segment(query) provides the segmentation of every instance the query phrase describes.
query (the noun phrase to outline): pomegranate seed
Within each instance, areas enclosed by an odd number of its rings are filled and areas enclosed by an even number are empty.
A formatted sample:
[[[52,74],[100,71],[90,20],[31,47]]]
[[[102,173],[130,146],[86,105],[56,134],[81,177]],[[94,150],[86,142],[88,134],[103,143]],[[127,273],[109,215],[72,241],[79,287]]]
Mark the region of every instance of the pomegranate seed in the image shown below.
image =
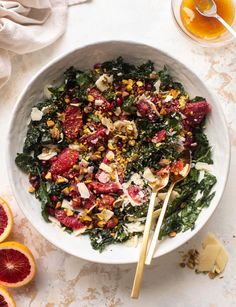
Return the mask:
[[[32,183],[32,186],[36,189],[38,189],[40,185],[39,181],[36,181]]]
[[[72,103],[79,103],[79,99],[75,97],[76,98],[72,98]]]
[[[46,166],[48,163],[48,161],[44,160],[41,162],[43,166]]]
[[[55,195],[51,195],[50,197],[51,201],[56,202],[58,199],[59,198]]]
[[[37,182],[37,177],[35,176],[30,176],[29,181],[31,184],[35,182],[36,180]]]
[[[150,83],[146,85],[146,89],[147,91],[151,91],[152,89],[152,83],[151,85]]]
[[[42,171],[41,176],[42,180],[43,178],[44,180],[47,173],[44,171]]]
[[[120,106],[122,105],[123,101],[119,96],[116,100],[117,105]]]
[[[98,69],[101,68],[102,64],[101,63],[97,63],[94,65],[94,69]]]
[[[152,96],[151,101],[155,103],[156,101],[157,103],[157,97],[153,97]]]

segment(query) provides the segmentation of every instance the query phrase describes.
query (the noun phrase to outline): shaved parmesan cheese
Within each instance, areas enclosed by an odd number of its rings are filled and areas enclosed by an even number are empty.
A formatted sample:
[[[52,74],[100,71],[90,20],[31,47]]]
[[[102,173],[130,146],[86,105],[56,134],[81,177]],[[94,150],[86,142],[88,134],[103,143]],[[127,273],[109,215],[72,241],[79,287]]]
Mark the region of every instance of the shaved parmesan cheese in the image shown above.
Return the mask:
[[[108,151],[106,155],[106,158],[110,161],[114,160],[115,156],[113,152],[112,151]]]
[[[204,178],[205,172],[204,170],[200,170],[198,180],[198,182],[202,182],[200,181]]]
[[[220,251],[220,245],[208,245],[200,252],[199,257],[199,263],[197,267],[197,270],[201,272],[206,272],[213,271],[216,260],[217,257]]]
[[[164,101],[164,102],[168,102],[172,100],[173,98],[173,96],[169,95],[167,95],[167,96]]]
[[[40,160],[44,160],[46,161],[57,155],[57,152],[52,149],[48,149],[50,150],[44,151],[36,157],[39,159]]]
[[[51,110],[51,106],[48,106],[44,107],[40,110],[42,111],[44,115],[50,112]]]
[[[201,272],[215,272],[219,274],[223,271],[228,261],[228,254],[223,245],[215,236],[214,234],[210,233],[208,233],[206,237],[202,243],[202,249],[199,254],[199,263],[197,267],[197,270]]]
[[[178,192],[173,190],[170,196],[170,202],[174,201],[179,195],[179,194]],[[157,197],[162,201],[164,201],[166,197],[167,193],[158,193]]]
[[[104,102],[103,101],[102,99],[96,99],[95,101],[95,105],[98,106],[102,106]]]
[[[77,144],[69,144],[69,148],[73,150],[80,151],[80,146]]]
[[[76,236],[80,235],[80,234],[84,233],[87,228],[88,227],[84,227],[73,231],[71,235]]]
[[[90,193],[85,183],[80,182],[80,183],[77,184],[78,189],[80,194],[82,198],[86,199],[90,198]]]
[[[110,118],[102,117],[101,119],[101,123],[106,127],[108,127],[106,128],[110,131],[114,129],[114,125]]]
[[[151,182],[151,183],[156,181],[157,179],[153,174],[150,169],[151,168],[146,167],[144,170],[143,176],[147,181]]]
[[[161,82],[162,81],[158,80],[154,83],[154,86],[156,90],[156,92],[158,92],[159,94]]]
[[[43,112],[36,107],[33,107],[31,113],[31,120],[34,121],[39,121],[41,120],[43,116]]]
[[[139,243],[139,239],[138,235],[135,235],[130,238],[132,239],[130,239],[123,244],[128,247],[132,247],[136,248],[137,247]]]
[[[195,166],[196,169],[199,170],[204,170],[210,172],[212,172],[212,165],[202,162],[197,162]]]
[[[144,186],[144,182],[141,178],[141,177],[138,173],[134,173],[131,177],[130,179],[134,184],[139,186],[142,187]]]
[[[98,180],[102,183],[106,183],[110,181],[110,175],[108,173],[102,172],[98,175]]]
[[[106,222],[111,219],[111,218],[114,214],[114,212],[110,210],[106,209],[104,209],[100,212],[102,213],[97,214],[97,215],[100,220],[102,220]]]
[[[187,175],[189,168],[189,164],[186,164],[183,169],[179,172],[180,175],[184,177]]]
[[[108,173],[111,173],[112,172],[112,168],[108,165],[102,162],[99,167],[99,168]]]
[[[60,227],[61,227],[61,225],[59,221],[54,217],[49,215],[48,218],[52,223]]]
[[[119,116],[121,113],[122,112],[120,107],[117,107],[114,113],[116,116]]]
[[[67,201],[69,200],[63,199],[61,207],[65,209],[69,209],[73,211],[74,210],[72,206],[71,207],[71,202]]]
[[[137,222],[133,223],[128,223],[124,225],[127,227],[129,233],[139,232],[143,232],[144,230],[145,224],[141,224],[141,222]]]
[[[112,75],[110,76],[106,74],[102,74],[104,75],[101,75],[95,83],[95,84],[100,91],[102,92],[108,89],[109,89],[109,85],[112,84],[113,80],[113,76]]]
[[[44,87],[43,94],[44,92],[44,97],[50,99],[52,95],[52,92],[48,90],[50,89],[48,88],[52,88],[54,86],[50,85],[45,85]]]

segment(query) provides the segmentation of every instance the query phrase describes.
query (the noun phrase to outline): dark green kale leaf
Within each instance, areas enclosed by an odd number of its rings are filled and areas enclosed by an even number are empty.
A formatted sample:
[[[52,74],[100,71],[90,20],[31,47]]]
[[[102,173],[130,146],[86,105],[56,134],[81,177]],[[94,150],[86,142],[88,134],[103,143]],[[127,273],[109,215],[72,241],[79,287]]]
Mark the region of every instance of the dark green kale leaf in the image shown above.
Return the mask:
[[[123,102],[122,106],[122,110],[132,115],[135,115],[137,111],[137,108],[135,102],[135,98],[133,97],[129,97]]]
[[[195,141],[197,142],[197,146],[193,153],[192,157],[194,162],[204,162],[209,164],[213,164],[212,155],[212,151],[207,138],[203,131],[203,128],[199,127],[201,128],[197,128],[195,134]]]
[[[194,102],[205,101],[205,98],[204,98],[200,96],[196,96],[196,97],[190,100],[190,102]]]
[[[125,226],[122,224],[118,224],[117,226],[112,229],[100,229],[96,228],[88,230],[86,230],[84,234],[88,234],[90,238],[92,247],[96,250],[100,250],[98,251],[101,252],[109,245],[115,243],[121,243],[126,241],[129,239],[129,235],[127,231],[125,230]]]
[[[182,84],[178,82],[175,82],[169,72],[166,66],[164,66],[163,70],[159,71],[158,73],[161,83],[161,87],[160,85],[161,90],[166,91],[172,89],[176,89],[180,91],[181,95],[182,95],[186,94],[184,88]]]
[[[36,174],[36,170],[37,166],[38,165],[36,161],[33,157],[28,154],[24,153],[17,153],[17,157],[15,158],[15,162],[18,167],[24,172],[28,174]]]
[[[40,132],[37,128],[37,127],[31,124],[30,124],[28,128],[27,134],[26,137],[24,144],[23,151],[24,153],[28,153],[32,151],[35,145],[39,143],[40,136]]]
[[[38,170],[38,175],[40,179],[40,183],[39,187],[35,192],[35,197],[40,200],[41,204],[41,213],[43,217],[46,222],[50,222],[50,220],[48,218],[48,213],[47,206],[50,202],[50,199],[49,194],[47,190],[46,182],[44,182],[41,178],[41,173],[38,167],[37,172]]]

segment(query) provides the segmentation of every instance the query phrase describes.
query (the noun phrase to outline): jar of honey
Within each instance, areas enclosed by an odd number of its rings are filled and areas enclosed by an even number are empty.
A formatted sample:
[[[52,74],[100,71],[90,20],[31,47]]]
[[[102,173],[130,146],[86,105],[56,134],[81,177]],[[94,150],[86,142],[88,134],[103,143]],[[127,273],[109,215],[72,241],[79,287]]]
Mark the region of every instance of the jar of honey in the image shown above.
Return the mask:
[[[214,44],[219,46],[232,40],[231,36],[221,23],[217,19],[210,17],[205,17],[200,14],[197,10],[195,6],[194,0],[172,0],[172,10],[174,18],[178,26],[182,31],[186,35],[196,41],[204,45]],[[230,25],[236,28],[235,17],[235,0],[214,0],[217,6],[217,13]]]

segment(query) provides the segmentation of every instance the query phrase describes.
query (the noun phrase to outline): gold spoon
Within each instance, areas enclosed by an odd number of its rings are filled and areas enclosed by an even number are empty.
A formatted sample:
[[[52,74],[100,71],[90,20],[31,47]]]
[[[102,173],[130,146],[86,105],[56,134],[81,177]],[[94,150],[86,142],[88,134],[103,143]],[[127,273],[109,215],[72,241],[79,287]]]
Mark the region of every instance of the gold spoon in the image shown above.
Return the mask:
[[[170,196],[175,185],[179,182],[186,178],[191,168],[191,154],[189,150],[184,150],[181,156],[181,160],[183,160],[185,166],[181,173],[180,173],[176,175],[172,172],[170,176],[171,183],[169,188],[161,210],[160,216],[159,216],[155,231],[151,242],[147,257],[145,263],[146,265],[150,265],[155,251],[160,231],[163,221],[168,204]]]
[[[216,4],[214,0],[194,0],[195,5],[198,12],[203,16],[208,17],[212,17],[217,19],[234,37],[235,39],[236,37],[236,33],[233,29],[217,12],[217,8]]]
[[[166,174],[153,183],[149,183],[152,189],[152,192],[149,205],[148,210],[145,226],[144,230],[142,243],[138,262],[136,269],[136,271],[131,294],[131,298],[138,298],[139,296],[142,279],[145,262],[146,257],[147,247],[149,239],[150,229],[152,224],[153,218],[153,213],[154,209],[155,201],[158,191],[159,191],[165,187],[168,183],[169,179],[169,173]]]

